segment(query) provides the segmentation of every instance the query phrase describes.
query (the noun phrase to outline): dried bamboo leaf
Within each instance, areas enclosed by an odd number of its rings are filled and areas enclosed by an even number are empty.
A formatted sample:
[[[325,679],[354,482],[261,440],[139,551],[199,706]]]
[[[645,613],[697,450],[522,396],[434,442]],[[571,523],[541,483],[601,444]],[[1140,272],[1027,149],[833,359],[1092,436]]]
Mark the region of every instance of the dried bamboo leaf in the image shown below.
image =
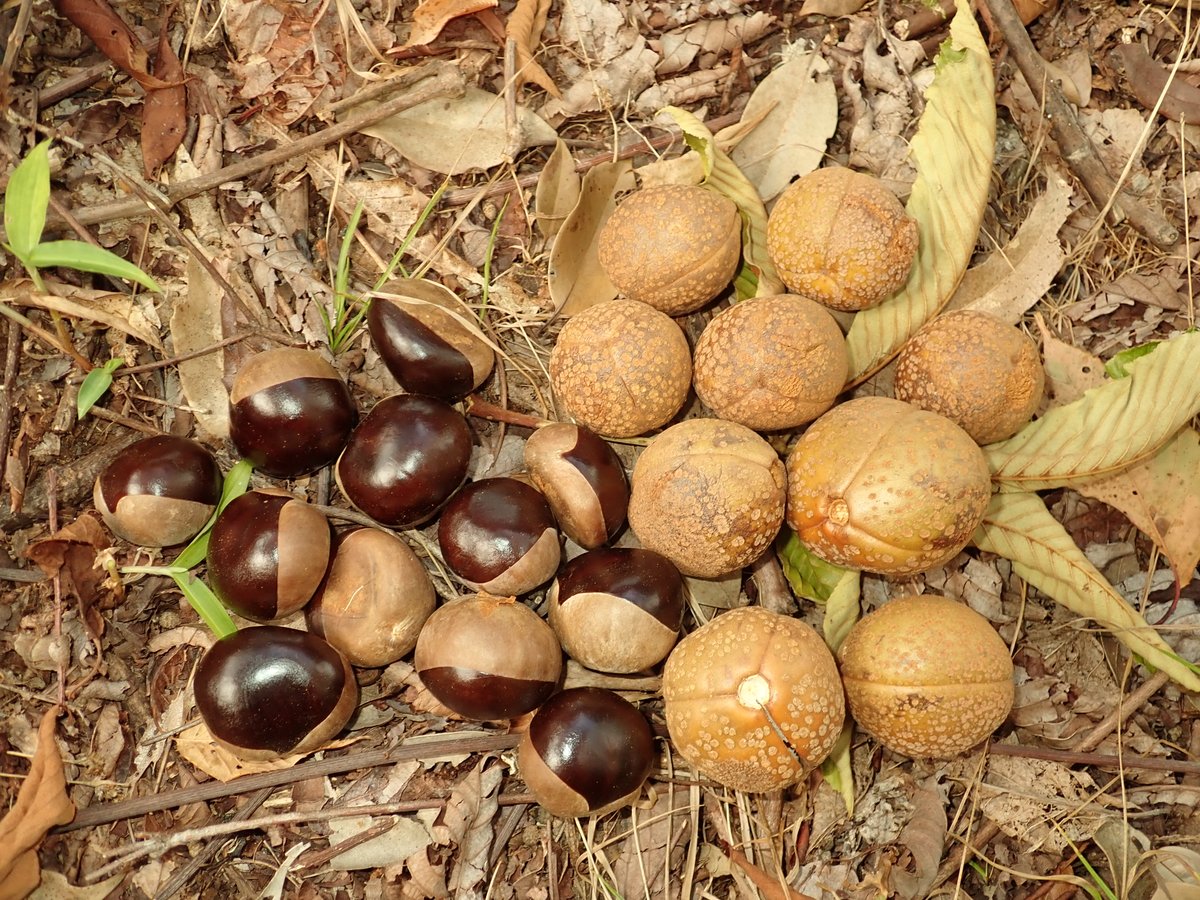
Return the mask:
[[[857,314],[847,336],[851,383],[859,383],[881,368],[910,336],[943,307],[955,291],[965,271],[977,239],[990,184],[995,136],[994,85],[990,57],[970,8],[963,3],[951,23],[950,42],[937,56],[937,73],[926,94],[926,107],[911,146],[912,160],[918,173],[905,211],[919,222],[920,244],[909,278],[899,292],[878,306]]]
[[[1012,561],[1015,573],[1077,615],[1093,620],[1150,665],[1165,672],[1187,690],[1200,690],[1200,674],[1175,654],[1166,643],[1116,591],[1087,559],[1061,524],[1052,516],[1039,496],[1025,492],[1003,492],[994,495],[973,540],[980,549],[1001,555]]]
[[[757,281],[755,296],[766,296],[782,293],[784,288],[767,253],[766,244],[767,213],[763,202],[756,189],[717,142],[710,130],[690,112],[674,107],[666,107],[662,111],[670,116],[682,130],[689,147],[699,154],[704,163],[705,183],[718,192],[728,197],[737,205],[742,217],[742,256],[747,266],[753,271]]]
[[[1200,333],[1183,333],[1161,343],[1154,352],[1130,363],[1131,376],[1093,389],[1074,402],[1053,409],[1008,440],[988,447],[985,451],[995,480],[1008,489],[1031,490],[1068,485],[1118,471],[1151,456],[1200,411],[1200,379],[1189,376],[1200,368]]]

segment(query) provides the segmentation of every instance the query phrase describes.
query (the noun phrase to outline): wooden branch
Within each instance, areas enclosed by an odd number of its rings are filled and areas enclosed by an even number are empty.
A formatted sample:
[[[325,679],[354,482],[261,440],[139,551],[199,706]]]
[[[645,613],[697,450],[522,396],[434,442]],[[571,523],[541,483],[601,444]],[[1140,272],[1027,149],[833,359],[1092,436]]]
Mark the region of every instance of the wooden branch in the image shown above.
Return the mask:
[[[1105,168],[1089,138],[1083,131],[1072,108],[1046,70],[1045,62],[1036,49],[1010,0],[982,0],[1049,123],[1051,132],[1068,166],[1080,181],[1097,209],[1103,214],[1109,210],[1118,220],[1124,218],[1157,247],[1167,249],[1176,245],[1181,237],[1179,231],[1156,209],[1120,189]]]

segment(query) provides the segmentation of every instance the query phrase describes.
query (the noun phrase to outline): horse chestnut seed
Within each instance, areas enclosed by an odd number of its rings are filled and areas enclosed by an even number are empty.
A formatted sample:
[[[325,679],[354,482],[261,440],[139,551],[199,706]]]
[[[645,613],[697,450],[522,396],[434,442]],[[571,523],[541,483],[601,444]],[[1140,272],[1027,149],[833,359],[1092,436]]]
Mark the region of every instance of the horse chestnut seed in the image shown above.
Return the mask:
[[[321,513],[305,502],[281,491],[259,490],[248,492],[230,502],[218,517],[212,528],[207,556],[209,580],[214,593],[230,609],[242,616],[261,621],[283,618],[300,609],[310,600],[323,578],[329,562],[331,539],[329,524]]]
[[[274,477],[291,478],[311,472],[333,462],[344,447],[358,416],[348,388],[332,365],[315,351],[295,348],[278,348],[260,353],[250,358],[237,373],[230,394],[230,435],[239,452],[261,471]]]
[[[518,747],[518,766],[521,776],[539,804],[555,816],[570,817],[605,814],[635,800],[651,770],[654,759],[653,736],[648,722],[634,706],[610,690],[583,687],[564,690],[548,699],[534,715]]]
[[[95,505],[111,532],[130,542],[145,547],[164,547],[179,544],[194,537],[206,523],[219,501],[222,487],[222,473],[213,455],[199,443],[180,437],[161,435],[138,441],[118,453],[96,480],[93,495]]]
[[[608,443],[584,426],[567,423],[554,423],[537,429],[527,440],[524,452],[525,464],[532,482],[545,496],[562,530],[577,544],[586,549],[593,549],[609,541],[624,523],[629,499],[628,481],[620,458]]]
[[[204,655],[194,675],[194,692],[199,713],[216,740],[239,757],[251,760],[267,760],[316,750],[341,731],[357,707],[358,689],[352,670],[340,653],[318,636],[290,628],[269,625],[244,629],[214,644]]]

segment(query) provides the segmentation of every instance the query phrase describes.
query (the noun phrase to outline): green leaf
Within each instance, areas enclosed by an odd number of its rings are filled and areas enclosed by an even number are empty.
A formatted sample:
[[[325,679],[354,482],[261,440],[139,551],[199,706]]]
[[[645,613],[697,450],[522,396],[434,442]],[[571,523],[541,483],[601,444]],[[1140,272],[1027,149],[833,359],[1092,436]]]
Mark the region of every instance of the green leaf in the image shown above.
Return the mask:
[[[242,459],[232,467],[225,477],[221,497],[215,510],[200,532],[179,554],[173,562],[173,566],[185,570],[193,568],[205,560],[209,543],[210,532],[218,516],[232,500],[246,492],[254,466],[247,460]]]
[[[675,107],[665,107],[662,111],[674,119],[683,132],[688,146],[699,154],[702,160],[706,184],[735,203],[742,218],[742,257],[757,278],[756,296],[765,296],[783,293],[785,289],[766,250],[767,212],[758,191],[727,154],[719,148],[711,131],[691,113]],[[744,278],[739,285],[739,299],[746,284]]]
[[[44,229],[50,194],[49,139],[34,147],[12,172],[5,193],[4,223],[10,246],[14,254],[29,266],[28,258],[40,240]]]
[[[192,607],[219,640],[236,633],[238,629],[226,609],[207,585],[202,581],[189,573],[172,576]]]
[[[1117,380],[1127,377],[1130,373],[1130,362],[1145,356],[1155,350],[1162,341],[1152,341],[1147,343],[1120,351],[1105,363],[1104,368],[1107,375],[1112,379]]]
[[[88,413],[108,390],[112,383],[114,373],[123,363],[123,359],[115,358],[110,360],[102,366],[92,369],[85,377],[80,387],[77,397],[77,416],[81,419]]]
[[[785,527],[777,544],[777,550],[783,571],[794,593],[824,606],[823,635],[828,646],[835,653],[861,615],[861,572],[827,562],[814,554],[795,532]]]
[[[1200,691],[1200,676],[1180,660],[1166,643],[1123,598],[1090,562],[1061,524],[1054,518],[1038,495],[1024,492],[1003,492],[994,495],[973,540],[976,546],[1011,560],[1016,574],[1080,617],[1096,622],[1131,651],[1154,667],[1163,670],[1187,690]]]
[[[1032,490],[1062,486],[1121,470],[1153,455],[1200,410],[1200,379],[1193,376],[1200,368],[1200,333],[1183,333],[1161,343],[1154,352],[1128,364],[1131,376],[1094,388],[1072,403],[1052,409],[1009,439],[984,449],[995,480],[1007,489]]]
[[[847,717],[842,730],[829,755],[820,765],[822,776],[829,785],[840,794],[846,806],[848,816],[853,814],[855,803],[855,794],[852,765],[852,756],[851,752],[853,732],[853,722]]]
[[[109,251],[80,241],[63,240],[38,244],[30,253],[28,262],[38,268],[63,267],[126,279],[140,284],[152,291],[162,291],[156,281],[133,264]]]
[[[975,247],[991,184],[996,112],[991,56],[968,5],[960,3],[949,30],[957,61],[941,66],[926,93],[926,104],[909,152],[918,174],[905,209],[918,222],[920,237],[916,260],[902,290],[878,306],[857,313],[847,335],[851,383],[859,383],[881,368],[924,323],[933,317],[948,302],[962,278]]]

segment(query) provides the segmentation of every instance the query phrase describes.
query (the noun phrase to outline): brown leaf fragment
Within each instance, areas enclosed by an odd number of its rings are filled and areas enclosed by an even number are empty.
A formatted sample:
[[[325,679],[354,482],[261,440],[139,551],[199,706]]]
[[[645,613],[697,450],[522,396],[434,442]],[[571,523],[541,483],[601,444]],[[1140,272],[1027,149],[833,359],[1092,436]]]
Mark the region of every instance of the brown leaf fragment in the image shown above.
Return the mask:
[[[769,874],[749,860],[741,851],[731,847],[728,851],[728,856],[731,862],[741,869],[766,900],[813,900],[809,895],[803,894],[787,886],[780,876]]]
[[[37,848],[51,827],[68,823],[75,818],[75,806],[67,795],[63,763],[55,738],[58,710],[56,706],[44,713],[38,732],[38,741],[30,770],[21,787],[14,805],[0,822],[0,900],[21,900],[37,887],[41,879]]]
[[[149,56],[135,33],[119,14],[104,0],[53,0],[56,10],[89,37],[101,52],[115,65],[131,76],[146,90],[173,86],[170,82],[163,81],[149,72]]]
[[[95,566],[97,552],[109,546],[110,540],[100,523],[91,514],[85,514],[49,537],[32,544],[25,555],[50,577],[59,576],[64,591],[78,600],[81,617],[93,639],[98,640],[103,631],[104,622],[99,610],[115,608],[122,598],[117,593],[101,591],[106,572]]]
[[[438,36],[445,25],[453,19],[496,7],[499,0],[423,0],[413,13],[413,25],[407,42],[401,49],[429,44]]]
[[[509,16],[505,28],[506,36],[516,42],[518,71],[513,89],[518,91],[525,82],[533,82],[556,98],[561,98],[561,91],[538,61],[534,57],[535,51],[546,23],[552,0],[518,0],[517,5]]]
[[[166,82],[175,82],[171,86],[147,89],[143,108],[141,142],[145,174],[149,178],[173,155],[183,139],[186,126],[186,78],[182,64],[170,44],[169,35],[170,11],[163,19],[153,71],[154,76]]]
[[[1200,123],[1200,90],[1179,77],[1171,79],[1169,69],[1153,60],[1146,49],[1139,44],[1119,44],[1113,52],[1124,71],[1132,93],[1145,109],[1152,109],[1162,100],[1158,110],[1160,114],[1174,121],[1185,121],[1190,124]]]

